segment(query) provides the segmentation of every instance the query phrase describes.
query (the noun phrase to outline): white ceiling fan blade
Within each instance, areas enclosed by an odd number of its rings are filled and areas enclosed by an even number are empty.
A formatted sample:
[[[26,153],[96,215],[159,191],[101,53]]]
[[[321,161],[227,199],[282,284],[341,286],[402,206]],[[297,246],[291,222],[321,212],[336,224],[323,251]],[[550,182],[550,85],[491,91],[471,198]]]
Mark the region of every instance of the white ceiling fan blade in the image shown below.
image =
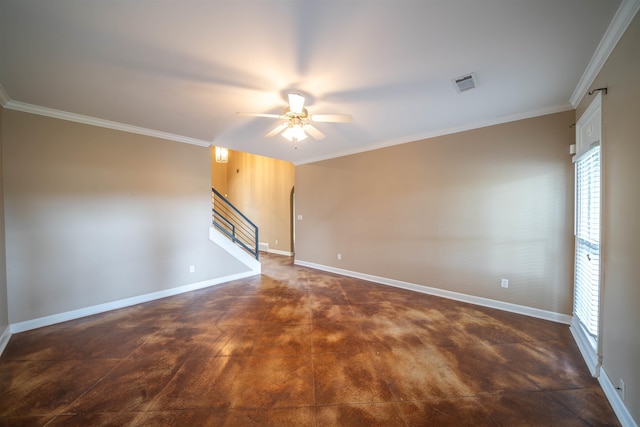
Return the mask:
[[[352,122],[352,116],[347,114],[322,114],[320,115],[311,115],[310,118],[312,121],[319,122],[329,122],[344,123],[348,123]]]
[[[266,138],[272,137],[278,134],[286,128],[288,127],[288,122],[284,122],[286,123],[282,123],[277,126],[272,130],[266,134],[265,135]]]
[[[298,114],[302,114],[304,110],[304,104],[305,98],[299,94],[291,93],[292,94],[288,94],[289,104],[289,110],[293,113]]]
[[[306,122],[303,126],[303,130],[313,137],[314,139],[319,140],[325,138],[325,135],[320,131],[318,129],[307,123]]]
[[[254,113],[240,112],[235,113],[240,116],[259,117],[272,118],[283,119],[287,117],[285,117],[281,115],[272,114]]]

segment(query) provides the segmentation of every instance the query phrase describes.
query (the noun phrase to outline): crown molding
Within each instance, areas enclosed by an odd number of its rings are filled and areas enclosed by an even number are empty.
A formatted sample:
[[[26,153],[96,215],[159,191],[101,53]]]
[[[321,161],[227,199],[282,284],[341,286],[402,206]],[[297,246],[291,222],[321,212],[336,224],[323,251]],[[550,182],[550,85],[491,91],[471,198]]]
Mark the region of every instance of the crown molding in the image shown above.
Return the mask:
[[[9,96],[2,85],[0,83],[0,106],[5,107],[11,100]]]
[[[5,104],[5,108],[18,111],[74,122],[137,134],[204,147],[211,147],[211,142],[203,140],[151,129],[126,124],[58,110],[46,107],[43,107],[17,101],[10,100]]]
[[[588,65],[578,83],[570,99],[571,105],[576,108],[584,96],[602,68],[613,50],[640,8],[640,0],[623,0],[607,29]]]
[[[419,134],[415,134],[411,136],[385,141],[380,143],[342,151],[306,159],[302,161],[293,162],[295,166],[307,164],[360,153],[407,143],[420,141],[429,139],[492,126],[522,120],[573,110],[573,106],[569,104],[563,104],[547,108],[520,113],[503,115],[454,127],[438,129],[428,133]]]

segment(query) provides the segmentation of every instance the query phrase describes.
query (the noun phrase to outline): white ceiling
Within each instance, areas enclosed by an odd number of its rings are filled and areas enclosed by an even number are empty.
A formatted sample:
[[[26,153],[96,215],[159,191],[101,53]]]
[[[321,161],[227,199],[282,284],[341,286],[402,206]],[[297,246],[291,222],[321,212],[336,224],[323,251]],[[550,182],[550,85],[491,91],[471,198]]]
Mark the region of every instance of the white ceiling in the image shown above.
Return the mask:
[[[291,161],[298,164],[456,131],[574,108],[569,101],[579,96],[583,77],[618,8],[639,0],[374,0],[253,0],[200,1],[137,0],[0,0],[0,81],[5,107],[74,119],[114,127],[167,136],[187,142],[211,144]],[[352,124],[319,123],[315,126],[328,136],[320,142],[309,138],[295,145],[280,136],[267,139],[262,136],[279,122],[272,119],[235,116],[238,111],[280,114],[286,106],[286,95],[291,89],[306,95],[309,114],[352,114]],[[458,94],[450,79],[475,71],[478,88]]]

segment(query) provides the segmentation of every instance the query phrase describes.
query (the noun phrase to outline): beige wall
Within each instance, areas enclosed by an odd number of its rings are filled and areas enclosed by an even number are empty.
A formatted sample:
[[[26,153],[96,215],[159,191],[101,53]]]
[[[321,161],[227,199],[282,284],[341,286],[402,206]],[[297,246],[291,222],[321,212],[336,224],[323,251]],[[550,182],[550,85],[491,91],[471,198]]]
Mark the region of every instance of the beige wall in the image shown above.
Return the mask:
[[[211,223],[210,185],[211,167],[209,149],[13,111],[7,109],[4,113],[4,183],[7,261],[7,284],[10,323],[20,322],[247,271],[248,269],[208,240],[208,229]],[[196,265],[196,273],[189,273],[189,265]]]
[[[3,121],[4,109],[0,105],[0,336],[9,324],[8,315],[7,290],[6,271],[6,253],[5,238],[4,215],[4,180],[2,164],[3,140]]]
[[[292,163],[267,157],[229,150],[229,162],[225,164],[217,164],[212,156],[213,171],[212,178],[213,185],[220,192],[227,195],[230,202],[240,210],[259,227],[259,241],[270,244],[268,248],[286,252],[293,252],[292,237],[291,194],[294,184],[294,167]]]
[[[602,112],[603,126],[602,159],[603,164],[602,261],[603,282],[602,311],[603,368],[614,385],[618,386],[620,378],[625,382],[627,395],[626,405],[636,422],[640,424],[640,298],[640,132],[638,127],[640,113],[640,16],[636,16],[590,88],[608,87],[608,94],[603,96]],[[577,109],[577,117],[581,115],[593,98],[586,95]]]
[[[574,122],[574,111],[565,112],[396,146],[296,167],[296,212],[303,215],[303,221],[296,221],[296,259],[348,270],[566,314],[572,312],[573,196],[573,170],[569,149],[575,134],[568,126]],[[500,278],[509,278],[509,289],[500,288]],[[337,260],[337,253],[342,253],[342,261]]]

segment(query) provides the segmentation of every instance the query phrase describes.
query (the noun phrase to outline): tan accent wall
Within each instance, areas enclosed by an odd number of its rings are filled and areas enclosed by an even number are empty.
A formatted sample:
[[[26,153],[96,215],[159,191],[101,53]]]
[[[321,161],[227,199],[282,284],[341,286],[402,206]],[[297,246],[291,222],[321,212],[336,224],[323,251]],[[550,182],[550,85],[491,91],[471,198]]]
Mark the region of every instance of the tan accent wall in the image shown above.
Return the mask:
[[[640,118],[640,15],[637,15],[610,56],[589,90],[602,87],[608,87],[608,94],[603,94],[602,111],[603,138],[602,143],[602,193],[603,197],[601,257],[603,278],[602,287],[602,321],[603,367],[614,386],[618,386],[621,378],[626,386],[626,405],[636,422],[640,424],[640,212],[640,133],[638,125]],[[581,115],[590,103],[593,97],[585,95],[577,110],[577,118]]]
[[[211,222],[211,165],[209,148],[201,147],[7,110],[4,114],[4,183],[9,312],[9,323],[16,323],[243,272],[249,269],[208,240],[208,232]],[[195,273],[189,273],[189,265],[195,265]]]
[[[574,111],[561,113],[424,140],[296,167],[296,213],[303,215],[303,221],[296,221],[296,259],[323,265],[566,314],[572,312],[573,196],[573,170],[569,149],[575,134],[568,126],[574,122]],[[509,280],[509,289],[500,288],[501,277]],[[343,260],[336,260],[339,252]]]
[[[259,227],[259,242],[268,243],[269,248],[285,252],[293,252],[292,237],[292,192],[294,184],[294,167],[292,163],[267,157],[229,150],[229,162],[225,164],[215,164],[214,148],[212,148],[212,181],[216,189],[224,195],[226,194],[229,201],[240,210]]]
[[[7,294],[6,255],[5,233],[4,218],[4,188],[3,159],[3,123],[4,109],[0,105],[0,336],[4,330],[5,331],[9,324]]]

